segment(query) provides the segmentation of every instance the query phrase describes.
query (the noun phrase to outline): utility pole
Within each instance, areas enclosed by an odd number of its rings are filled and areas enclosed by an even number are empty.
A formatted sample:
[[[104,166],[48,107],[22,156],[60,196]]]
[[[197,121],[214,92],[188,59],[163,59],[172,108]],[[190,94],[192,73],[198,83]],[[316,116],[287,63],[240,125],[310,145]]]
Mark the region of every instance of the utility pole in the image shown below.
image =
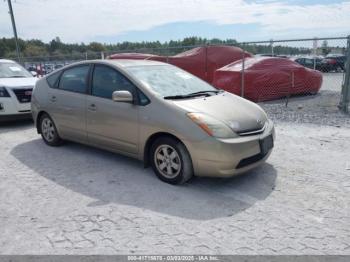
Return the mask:
[[[18,62],[20,62],[20,52],[18,42],[18,40],[16,26],[13,12],[11,0],[7,0],[9,9],[9,14],[10,12],[11,19],[13,30],[15,42],[16,47],[16,51]]]

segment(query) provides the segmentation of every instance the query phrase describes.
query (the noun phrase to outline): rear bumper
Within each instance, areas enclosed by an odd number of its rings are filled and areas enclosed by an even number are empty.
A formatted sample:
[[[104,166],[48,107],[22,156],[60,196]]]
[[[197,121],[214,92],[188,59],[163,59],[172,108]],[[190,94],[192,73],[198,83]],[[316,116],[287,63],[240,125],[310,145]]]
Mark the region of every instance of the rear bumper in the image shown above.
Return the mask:
[[[261,152],[259,141],[271,135],[275,138],[275,133],[273,123],[269,120],[268,124],[263,133],[258,135],[240,137],[229,139],[220,139],[208,138],[207,140],[197,143],[185,143],[191,155],[195,174],[197,176],[226,177],[231,177],[243,173],[256,167],[265,162],[271,153],[272,149],[263,155]]]

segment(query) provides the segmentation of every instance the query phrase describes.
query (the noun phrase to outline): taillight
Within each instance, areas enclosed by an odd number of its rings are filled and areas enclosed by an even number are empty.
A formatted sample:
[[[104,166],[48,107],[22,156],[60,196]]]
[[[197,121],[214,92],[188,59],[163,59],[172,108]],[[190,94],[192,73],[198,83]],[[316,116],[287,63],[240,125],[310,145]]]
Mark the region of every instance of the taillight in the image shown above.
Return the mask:
[[[334,59],[327,59],[328,63],[331,64],[335,64],[338,62]]]

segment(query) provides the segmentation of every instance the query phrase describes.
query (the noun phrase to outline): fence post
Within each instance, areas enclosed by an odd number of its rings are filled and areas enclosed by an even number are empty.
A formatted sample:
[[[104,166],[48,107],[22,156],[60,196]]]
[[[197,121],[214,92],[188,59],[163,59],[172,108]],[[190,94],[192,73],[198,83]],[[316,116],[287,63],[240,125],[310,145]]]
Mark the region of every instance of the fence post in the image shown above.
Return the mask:
[[[169,44],[166,49],[166,63],[170,64],[169,63],[169,57],[170,51]]]
[[[207,42],[205,46],[205,75],[207,82],[208,80],[208,49],[209,43]]]
[[[295,84],[295,80],[294,71],[291,71],[291,85],[288,89],[288,92],[286,98],[286,102],[285,106],[288,107],[289,100],[291,92],[291,89],[294,89]]]
[[[241,79],[241,97],[244,97],[245,81],[244,83],[245,79],[245,56],[244,43],[242,46],[242,62]]]
[[[314,38],[313,43],[313,48],[312,52],[313,58],[313,69],[316,70],[316,58],[317,54],[318,42],[317,38]]]
[[[339,106],[342,112],[349,113],[349,109],[350,93],[350,36],[348,36],[347,43],[347,56],[345,70],[345,75],[341,93],[341,100]]]
[[[272,38],[270,41],[271,51],[271,55],[274,56],[274,42]]]

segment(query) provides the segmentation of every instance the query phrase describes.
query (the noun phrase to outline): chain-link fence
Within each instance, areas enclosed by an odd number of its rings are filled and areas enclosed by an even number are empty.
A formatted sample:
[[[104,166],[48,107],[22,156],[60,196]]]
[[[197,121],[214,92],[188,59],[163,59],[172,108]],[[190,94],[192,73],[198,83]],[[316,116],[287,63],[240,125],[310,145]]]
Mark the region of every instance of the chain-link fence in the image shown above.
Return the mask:
[[[234,65],[241,70],[230,69],[234,72],[238,70],[241,77],[240,86],[242,96],[257,102],[265,101],[262,105],[266,111],[280,119],[285,119],[289,121],[318,123],[333,122],[335,126],[344,121],[350,121],[339,113],[339,109],[348,113],[349,103],[349,69],[347,69],[349,58],[349,49],[350,37],[345,37],[331,38],[295,39],[292,40],[249,42],[241,43],[241,49],[254,54],[254,57],[246,57]]]
[[[336,38],[322,38],[260,41],[236,43],[235,47],[214,45],[211,44],[161,48],[142,48],[130,50],[122,50],[103,52],[76,53],[64,56],[52,56],[38,59],[34,57],[23,57],[21,62],[31,71],[37,71],[39,75],[46,74],[63,66],[76,61],[106,58],[127,58],[155,60],[173,64],[197,76],[219,88],[226,90],[258,103],[262,103],[266,111],[280,112],[282,116],[287,111],[292,112],[287,117],[293,116],[293,120],[297,121],[301,118],[305,119],[306,112],[310,119],[314,118],[314,113],[321,116],[320,112],[330,114],[339,112],[339,106],[344,111],[348,111],[350,91],[349,73],[347,69],[350,53],[349,47],[350,37],[338,37]]]

